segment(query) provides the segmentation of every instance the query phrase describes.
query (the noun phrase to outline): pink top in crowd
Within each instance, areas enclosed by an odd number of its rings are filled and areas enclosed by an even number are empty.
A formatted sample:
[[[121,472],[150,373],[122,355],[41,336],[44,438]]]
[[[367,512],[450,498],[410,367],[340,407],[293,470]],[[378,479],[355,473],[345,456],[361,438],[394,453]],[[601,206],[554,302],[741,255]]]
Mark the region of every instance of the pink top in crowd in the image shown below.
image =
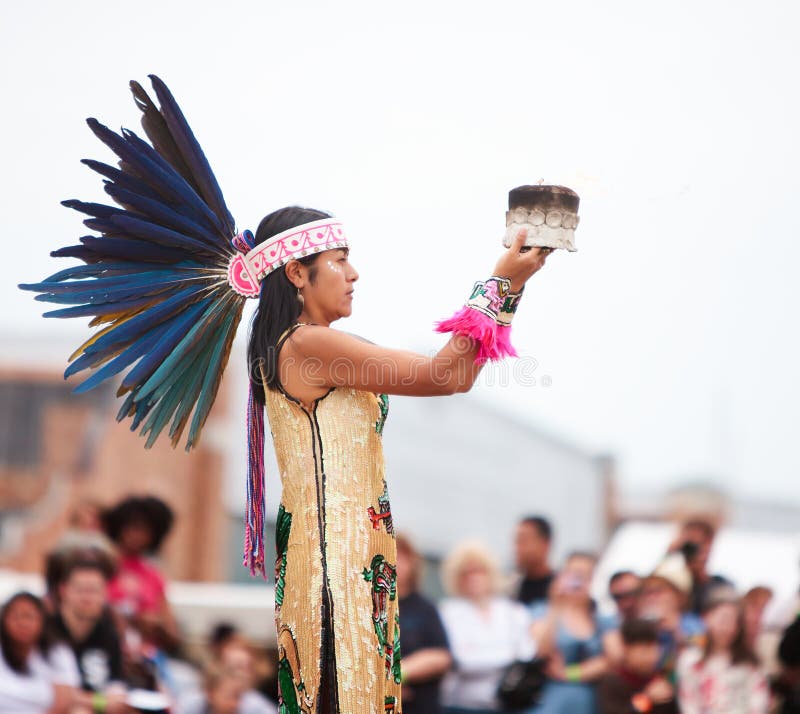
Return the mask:
[[[140,556],[128,556],[121,559],[117,573],[109,585],[109,599],[113,607],[124,614],[129,616],[158,612],[165,596],[165,581],[159,569]]]

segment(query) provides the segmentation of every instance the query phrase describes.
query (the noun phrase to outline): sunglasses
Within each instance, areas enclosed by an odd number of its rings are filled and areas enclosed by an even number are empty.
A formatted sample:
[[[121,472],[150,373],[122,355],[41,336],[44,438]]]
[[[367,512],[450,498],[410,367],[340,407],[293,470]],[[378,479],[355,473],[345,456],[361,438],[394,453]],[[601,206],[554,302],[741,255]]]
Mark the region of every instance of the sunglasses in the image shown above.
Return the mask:
[[[612,592],[611,595],[612,599],[616,601],[620,601],[626,599],[633,598],[637,597],[640,593],[640,589],[633,589],[635,590],[621,591],[616,593]]]

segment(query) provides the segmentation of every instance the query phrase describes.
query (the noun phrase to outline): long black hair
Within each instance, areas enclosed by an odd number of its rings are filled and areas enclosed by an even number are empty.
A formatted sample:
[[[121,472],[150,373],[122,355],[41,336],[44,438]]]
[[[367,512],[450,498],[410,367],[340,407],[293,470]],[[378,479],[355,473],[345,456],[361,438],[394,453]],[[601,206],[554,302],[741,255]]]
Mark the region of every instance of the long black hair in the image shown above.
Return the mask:
[[[43,603],[40,598],[26,591],[21,591],[10,597],[0,610],[0,653],[10,669],[19,674],[29,674],[27,657],[23,656],[10,637],[7,626],[7,619],[9,611],[17,602],[26,601],[34,605],[41,617],[42,627],[40,637],[35,645],[43,655],[47,655],[53,642],[52,634],[47,625],[47,614]]]
[[[249,331],[248,364],[253,387],[253,395],[256,401],[263,404],[265,400],[261,371],[268,388],[276,390],[278,383],[277,356],[277,342],[284,331],[296,322],[303,309],[297,295],[297,290],[288,279],[283,268],[277,268],[262,281],[258,306],[252,318]],[[332,217],[327,213],[314,209],[291,206],[274,211],[262,219],[255,234],[255,243],[259,244],[284,231],[306,223]],[[315,265],[318,254],[314,254],[297,259],[310,268],[309,278],[313,282],[316,274]]]

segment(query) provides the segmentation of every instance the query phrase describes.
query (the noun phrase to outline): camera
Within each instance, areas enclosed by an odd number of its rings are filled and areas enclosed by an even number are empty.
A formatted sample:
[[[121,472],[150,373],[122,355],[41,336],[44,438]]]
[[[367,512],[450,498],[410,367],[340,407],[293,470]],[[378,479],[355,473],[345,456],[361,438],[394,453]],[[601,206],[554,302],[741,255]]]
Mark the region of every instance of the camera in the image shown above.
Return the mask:
[[[684,556],[687,562],[691,562],[695,558],[696,558],[700,550],[700,546],[698,543],[691,541],[687,541],[680,546],[680,551]]]

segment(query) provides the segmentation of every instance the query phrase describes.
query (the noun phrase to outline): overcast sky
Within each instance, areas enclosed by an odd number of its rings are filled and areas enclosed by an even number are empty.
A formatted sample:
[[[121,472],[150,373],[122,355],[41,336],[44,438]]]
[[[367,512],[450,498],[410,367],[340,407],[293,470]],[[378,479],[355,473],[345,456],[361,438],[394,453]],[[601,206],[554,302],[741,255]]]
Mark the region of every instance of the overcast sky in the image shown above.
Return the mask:
[[[265,213],[292,202],[328,209],[346,221],[359,280],[353,317],[340,327],[384,344],[430,351],[442,343],[430,325],[458,308],[475,280],[488,276],[500,251],[508,189],[540,180],[569,185],[582,195],[577,253],[556,252],[530,283],[512,329],[518,350],[536,361],[535,384],[479,387],[479,396],[591,450],[615,452],[624,484],[631,489],[661,488],[700,475],[745,495],[800,501],[800,342],[798,335],[800,224],[797,207],[800,116],[798,5],[792,2],[567,2],[293,2],[4,2],[0,9],[2,120],[2,316],[0,334],[52,330],[85,332],[85,323],[65,324],[40,319],[41,305],[14,287],[65,267],[47,254],[85,233],[78,215],[59,206],[61,198],[99,199],[102,183],[78,159],[111,157],[82,122],[86,116],[140,130],[126,82],[156,73],[169,83],[207,153],[240,228],[254,227]]]

